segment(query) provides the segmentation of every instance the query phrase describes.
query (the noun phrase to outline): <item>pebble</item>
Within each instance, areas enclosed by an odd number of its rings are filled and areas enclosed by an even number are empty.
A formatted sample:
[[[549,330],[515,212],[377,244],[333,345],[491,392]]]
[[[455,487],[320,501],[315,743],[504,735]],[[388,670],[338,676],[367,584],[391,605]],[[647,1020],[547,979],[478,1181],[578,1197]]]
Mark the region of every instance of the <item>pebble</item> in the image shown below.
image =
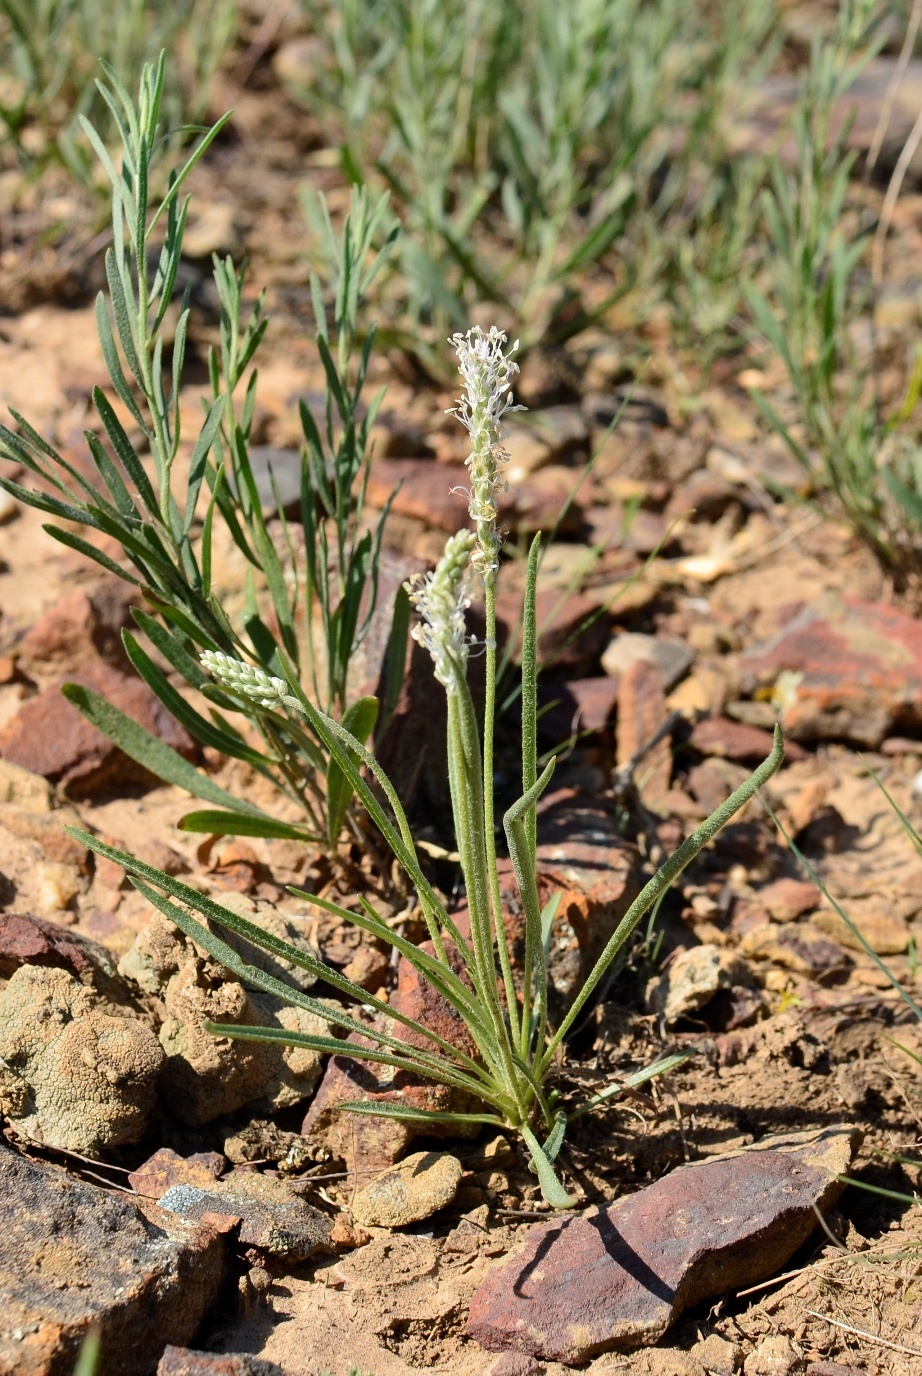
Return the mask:
[[[661,975],[652,980],[648,986],[646,995],[649,1006],[656,1012],[661,1013],[667,1026],[701,1009],[720,991],[735,987],[751,987],[754,981],[746,962],[712,944],[705,944],[680,952]]]
[[[461,1162],[451,1154],[443,1152],[419,1152],[411,1155],[394,1167],[375,1177],[355,1198],[352,1205],[352,1215],[360,1226],[401,1227],[425,1219],[451,1202],[454,1197],[463,1172]]]

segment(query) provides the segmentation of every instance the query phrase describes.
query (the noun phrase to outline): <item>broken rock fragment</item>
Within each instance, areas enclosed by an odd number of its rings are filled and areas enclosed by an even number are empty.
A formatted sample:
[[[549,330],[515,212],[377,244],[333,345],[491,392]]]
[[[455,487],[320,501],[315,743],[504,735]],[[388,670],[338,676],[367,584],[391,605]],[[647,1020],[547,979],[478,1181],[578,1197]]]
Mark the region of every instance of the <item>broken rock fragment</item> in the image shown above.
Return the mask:
[[[779,699],[780,723],[785,734],[799,741],[842,739],[873,748],[894,731],[915,731],[922,722],[922,622],[896,607],[827,593],[809,605],[792,609],[781,631],[773,639],[744,653],[740,661],[758,687],[774,686]]]
[[[828,1209],[845,1188],[834,1176],[846,1173],[861,1135],[856,1128],[841,1126],[769,1139],[755,1147],[680,1168],[643,1190],[608,1207],[530,1229],[520,1250],[493,1270],[473,1298],[467,1332],[489,1351],[514,1350],[574,1365],[611,1349],[631,1349],[656,1342],[683,1310],[710,1297],[758,1283],[782,1267],[815,1228],[815,1209]]]
[[[59,1170],[21,1157],[0,1144],[0,1376],[55,1376],[73,1371],[80,1343],[92,1327],[99,1330],[106,1372],[152,1376],[165,1342],[189,1342],[220,1291],[225,1262],[225,1244],[216,1231],[146,1205],[144,1212],[129,1198],[71,1178]]]
[[[211,1219],[221,1229],[239,1224],[239,1241],[245,1246],[296,1263],[306,1259],[326,1241],[331,1229],[331,1222],[323,1213],[298,1197],[289,1186],[271,1177],[251,1172],[240,1172],[223,1181],[213,1183],[206,1188],[189,1184],[172,1185],[159,1200],[159,1208],[184,1217],[207,1222]]]
[[[753,988],[754,978],[745,961],[723,949],[711,944],[705,944],[679,952],[662,974],[651,980],[646,992],[647,1002],[654,1011],[662,1015],[667,1027],[684,1017],[692,1016],[711,1002],[720,991]]]
[[[88,797],[111,782],[151,782],[152,774],[123,753],[78,711],[61,693],[62,679],[27,701],[0,732],[0,752],[5,760],[59,785],[73,797]],[[127,676],[101,659],[90,660],[75,671],[69,680],[99,694],[169,746],[190,758],[196,752],[192,739],[140,678]]]

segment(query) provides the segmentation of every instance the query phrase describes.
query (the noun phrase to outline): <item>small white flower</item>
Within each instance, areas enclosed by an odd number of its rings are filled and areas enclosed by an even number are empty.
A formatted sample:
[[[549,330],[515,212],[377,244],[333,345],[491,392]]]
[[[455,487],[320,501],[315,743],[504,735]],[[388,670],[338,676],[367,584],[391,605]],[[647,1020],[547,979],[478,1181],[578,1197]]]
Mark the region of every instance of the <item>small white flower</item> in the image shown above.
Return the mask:
[[[504,483],[504,471],[508,456],[502,445],[502,419],[510,411],[527,409],[513,404],[512,381],[519,371],[518,365],[502,350],[508,336],[494,326],[486,333],[478,326],[464,334],[456,333],[451,340],[458,356],[459,366],[466,394],[449,414],[455,414],[471,435],[472,451],[466,462],[471,476],[469,511],[477,529],[477,544],[471,560],[489,583],[495,576],[502,539],[497,522],[497,496]],[[509,353],[519,348],[516,340]]]
[[[435,570],[408,583],[407,590],[421,620],[413,627],[412,635],[429,653],[433,659],[435,676],[449,692],[453,691],[457,672],[463,673],[467,665],[468,649],[464,614],[471,602],[464,589],[464,580],[475,543],[474,532],[463,530],[448,539],[442,556]]]
[[[298,707],[297,700],[290,695],[287,683],[283,679],[271,676],[263,670],[221,652],[203,651],[200,656],[202,664],[216,680],[224,686],[253,700],[268,710],[286,705]]]

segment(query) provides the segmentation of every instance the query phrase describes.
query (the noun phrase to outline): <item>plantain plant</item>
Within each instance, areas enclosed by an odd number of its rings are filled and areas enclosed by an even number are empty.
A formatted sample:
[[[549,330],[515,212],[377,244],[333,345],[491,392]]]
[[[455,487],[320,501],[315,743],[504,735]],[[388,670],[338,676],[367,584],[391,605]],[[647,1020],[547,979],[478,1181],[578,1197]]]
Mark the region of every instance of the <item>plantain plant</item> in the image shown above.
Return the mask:
[[[157,203],[151,192],[151,172],[164,146],[160,121],[166,65],[162,54],[158,64],[144,67],[136,105],[109,66],[99,87],[122,141],[121,165],[117,168],[98,133],[84,118],[84,130],[111,183],[113,240],[106,256],[107,293],[96,298],[99,337],[117,405],[98,387],[92,397],[101,430],[84,432],[96,473],[91,481],[14,411],[15,430],[0,426],[4,454],[41,480],[37,489],[0,477],[7,492],[55,518],[47,533],[138,588],[145,604],[132,613],[144,640],[126,631],[123,644],[133,665],[158,697],[199,743],[246,764],[273,784],[289,804],[285,821],[226,790],[99,695],[76,684],[64,688],[70,701],[129,756],[210,806],[188,814],[180,825],[193,832],[291,838],[319,844],[335,854],[352,792],[309,723],[278,710],[252,714],[247,696],[215,684],[199,663],[202,652],[250,659],[259,672],[274,675],[312,661],[318,635],[325,636],[327,675],[312,680],[317,702],[364,742],[375,727],[380,707],[375,697],[348,700],[348,662],[367,632],[376,606],[378,561],[386,511],[372,530],[364,530],[364,500],[370,433],[382,394],[363,409],[362,397],[375,331],[357,351],[357,320],[362,298],[394,239],[379,232],[387,205],[356,193],[340,234],[326,220],[334,290],[332,337],[320,282],[312,278],[317,345],[326,377],[326,403],[319,421],[302,401],[303,445],[300,467],[300,514],[308,557],[296,558],[295,533],[284,513],[275,475],[269,470],[279,520],[271,525],[250,457],[258,378],[254,361],[267,327],[262,293],[246,308],[246,269],[215,257],[214,280],[220,304],[220,344],[209,353],[210,397],[189,454],[180,406],[190,323],[189,291],[183,293],[174,319],[189,198],[181,193],[187,178],[227,123],[228,115],[206,130]],[[215,530],[222,522],[247,566],[245,606],[239,625],[227,615],[212,579]],[[120,547],[120,560],[80,532],[88,530]],[[403,664],[398,617],[392,658]],[[202,698],[202,711],[175,683]]]
[[[569,1123],[626,1089],[674,1066],[685,1056],[668,1056],[621,1083],[611,1084],[567,1113],[554,1079],[564,1040],[632,931],[704,846],[780,766],[784,748],[778,729],[770,757],[668,859],[632,903],[558,1027],[549,1021],[547,956],[554,905],[540,906],[536,870],[537,805],[554,772],[553,760],[538,774],[537,735],[536,587],[540,547],[537,537],[530,548],[523,617],[521,797],[503,816],[503,828],[525,917],[524,965],[517,979],[502,915],[494,818],[493,763],[496,686],[496,577],[502,540],[497,521],[497,495],[503,479],[502,418],[512,405],[511,383],[518,368],[504,349],[506,335],[474,329],[454,338],[465,391],[456,413],[470,433],[470,514],[473,526],[450,537],[438,566],[408,589],[419,617],[413,634],[432,656],[436,678],[446,692],[448,715],[447,765],[458,850],[470,916],[470,936],[464,935],[423,871],[405,811],[389,778],[349,725],[317,709],[303,690],[295,661],[279,646],[279,676],[222,651],[205,653],[204,664],[224,691],[247,697],[258,719],[305,721],[358,798],[413,887],[430,941],[417,946],[387,923],[364,894],[356,893],[354,909],[294,888],[291,892],[391,947],[451,1005],[469,1033],[477,1052],[473,1055],[338,973],[178,881],[82,832],[84,844],[122,864],[143,896],[243,983],[313,1012],[362,1040],[348,1045],[349,1056],[430,1079],[457,1093],[456,1107],[436,1112],[361,1100],[342,1106],[355,1114],[375,1114],[427,1123],[486,1124],[519,1132],[527,1147],[545,1199],[560,1209],[573,1205],[554,1166]],[[234,933],[312,973],[375,1013],[373,1025],[247,965],[220,933]],[[486,695],[481,721],[466,679],[471,644],[464,618],[476,583],[482,588],[486,609]],[[213,1034],[342,1052],[342,1041],[271,1028],[206,1024]]]

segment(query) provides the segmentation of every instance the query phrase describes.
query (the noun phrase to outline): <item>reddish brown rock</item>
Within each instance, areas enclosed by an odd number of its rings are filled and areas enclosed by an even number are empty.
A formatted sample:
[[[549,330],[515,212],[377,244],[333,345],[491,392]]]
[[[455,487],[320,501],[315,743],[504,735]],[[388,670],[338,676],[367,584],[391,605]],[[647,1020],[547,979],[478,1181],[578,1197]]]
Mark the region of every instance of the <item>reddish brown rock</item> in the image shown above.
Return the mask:
[[[46,860],[55,864],[73,866],[83,874],[88,874],[90,867],[90,853],[87,847],[68,832],[67,826],[82,826],[81,819],[75,810],[66,806],[50,811],[38,811],[12,804],[0,804],[0,827],[17,837],[37,844]]]
[[[27,914],[3,913],[0,917],[0,977],[9,978],[22,964],[53,966],[67,970],[85,984],[108,985],[116,979],[116,972],[109,953],[95,943],[54,923]]]
[[[198,1351],[183,1347],[167,1345],[156,1371],[156,1376],[284,1376],[284,1372],[276,1364],[248,1354],[217,1354]]]
[[[740,949],[744,955],[768,961],[794,973],[815,977],[849,969],[853,962],[839,944],[809,922],[758,925],[745,932],[740,943]]]
[[[109,782],[150,782],[151,774],[126,756],[82,716],[61,694],[59,682],[25,703],[0,734],[0,754],[6,760],[65,787],[74,796],[86,796]],[[95,691],[171,747],[188,756],[195,750],[187,731],[169,714],[141,678],[129,677],[98,659],[85,663],[69,680]]]
[[[26,634],[18,648],[19,669],[31,678],[43,681],[72,673],[84,664],[99,658],[115,666],[127,669],[129,664],[121,639],[121,631],[133,626],[130,609],[137,596],[136,588],[111,575],[103,578],[91,594],[79,587],[67,590]]]
[[[169,1148],[160,1148],[142,1166],[129,1174],[128,1181],[135,1192],[153,1200],[159,1200],[172,1185],[181,1184],[197,1185],[203,1188],[212,1186],[226,1165],[223,1156],[215,1152],[197,1153],[185,1159]]]
[[[520,1251],[492,1271],[473,1298],[467,1332],[488,1350],[511,1349],[573,1365],[610,1349],[630,1349],[656,1342],[683,1310],[708,1298],[757,1283],[781,1268],[816,1227],[815,1209],[829,1209],[845,1187],[833,1176],[846,1173],[860,1137],[856,1128],[836,1127],[771,1139],[757,1147],[686,1166],[612,1206],[530,1229]]]
[[[376,457],[371,467],[366,497],[373,506],[384,507],[393,496],[392,509],[395,513],[417,517],[433,528],[451,533],[468,524],[466,491],[469,487],[469,476],[464,466],[440,464],[427,459]]]
[[[755,902],[761,905],[771,918],[782,923],[792,921],[817,908],[821,900],[820,889],[810,881],[791,878],[781,878],[759,889],[755,896]]]
[[[0,1376],[60,1376],[72,1372],[81,1341],[93,1326],[100,1332],[105,1371],[152,1376],[165,1342],[189,1342],[219,1294],[225,1263],[224,1243],[213,1229],[177,1218],[149,1204],[143,1211],[129,1198],[71,1178],[61,1171],[23,1158],[0,1145]]]
[[[628,666],[620,678],[617,738],[617,762],[620,767],[628,764],[655,736],[664,727],[669,715],[660,668],[654,663],[638,658]],[[673,764],[671,743],[668,737],[664,737],[641,759],[634,776],[641,798],[656,811],[657,805],[669,791]]]
[[[538,728],[542,738],[556,743],[566,741],[572,733],[595,733],[603,731],[613,723],[618,700],[619,681],[610,677],[571,679],[561,683],[539,682],[539,707],[541,711],[538,722]]]
[[[712,717],[700,721],[694,726],[688,744],[706,756],[718,756],[740,763],[760,762],[770,754],[773,746],[772,732],[726,718]],[[788,761],[805,758],[807,752],[794,741],[786,742],[785,756]]]
[[[543,667],[578,675],[592,671],[597,665],[599,657],[609,638],[609,619],[592,600],[577,594],[562,597],[559,592],[548,590],[537,593],[536,618],[539,630],[538,645],[538,659]],[[497,601],[497,617],[507,636],[520,637],[522,616],[522,589],[504,584],[501,579]]]
[[[376,458],[372,464],[367,492],[368,502],[380,508],[394,495],[392,510],[424,521],[431,528],[451,533],[468,524],[469,473],[463,465],[438,463],[426,458]],[[574,474],[565,479],[555,469],[535,474],[527,481],[510,484],[509,489],[499,496],[499,520],[512,529],[527,532],[553,529],[572,493]],[[578,503],[573,502],[560,528],[570,532],[582,522]]]
[[[922,621],[887,603],[869,603],[831,593],[818,598],[813,605],[792,609],[781,632],[772,640],[741,655],[741,663],[756,686],[775,685],[782,673],[801,676],[785,683],[780,721],[785,734],[802,741],[837,738],[874,748],[893,731],[912,731],[922,725]]]

